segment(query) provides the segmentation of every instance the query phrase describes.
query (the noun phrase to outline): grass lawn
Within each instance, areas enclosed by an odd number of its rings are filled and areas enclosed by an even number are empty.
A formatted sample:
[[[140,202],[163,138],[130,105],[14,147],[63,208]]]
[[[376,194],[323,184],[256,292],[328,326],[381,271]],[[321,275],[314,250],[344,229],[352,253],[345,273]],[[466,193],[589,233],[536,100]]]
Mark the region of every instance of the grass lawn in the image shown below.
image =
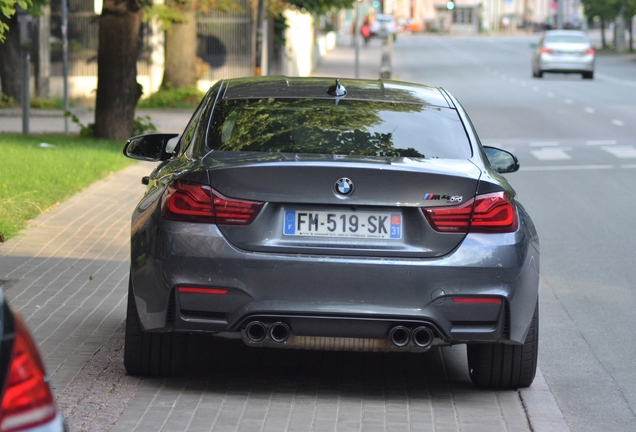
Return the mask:
[[[77,136],[49,135],[26,136],[14,134],[0,134],[0,153],[2,160],[0,167],[0,238],[8,239],[17,235],[29,220],[82,190],[94,182],[136,162],[125,157],[122,152],[124,142],[83,138]]]

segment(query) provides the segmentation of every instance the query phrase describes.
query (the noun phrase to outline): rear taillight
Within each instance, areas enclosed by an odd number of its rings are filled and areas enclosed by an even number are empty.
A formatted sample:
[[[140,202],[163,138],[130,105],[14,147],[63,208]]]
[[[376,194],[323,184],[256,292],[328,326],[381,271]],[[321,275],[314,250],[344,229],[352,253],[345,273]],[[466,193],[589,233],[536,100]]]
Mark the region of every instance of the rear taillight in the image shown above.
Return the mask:
[[[515,209],[508,194],[504,192],[499,192],[477,196],[461,206],[450,207],[421,208],[432,227],[438,232],[453,233],[504,233],[517,231],[518,225],[518,220]]]
[[[246,225],[252,222],[263,206],[263,202],[256,202],[232,199],[224,196],[210,187],[198,184],[179,181],[168,185],[163,201],[163,215],[165,219],[190,222],[223,224],[228,225]]]
[[[541,53],[544,54],[554,54],[554,52],[553,50],[549,48],[544,47],[542,48],[541,49]]]
[[[3,395],[0,416],[0,431],[16,431],[38,426],[54,419],[56,415],[56,410],[52,394],[46,381],[44,368],[35,345],[21,318],[16,313],[15,318],[15,337],[12,350],[11,361]]]
[[[587,50],[584,53],[584,54],[589,55],[593,55],[595,54],[595,50],[591,48]]]

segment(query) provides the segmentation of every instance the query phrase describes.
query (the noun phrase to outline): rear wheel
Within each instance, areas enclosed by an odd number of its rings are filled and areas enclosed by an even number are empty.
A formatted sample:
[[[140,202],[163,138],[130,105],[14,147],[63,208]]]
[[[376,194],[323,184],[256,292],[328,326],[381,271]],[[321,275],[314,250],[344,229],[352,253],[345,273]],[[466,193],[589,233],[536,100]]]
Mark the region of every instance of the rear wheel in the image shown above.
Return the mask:
[[[183,334],[174,332],[160,333],[146,332],[142,330],[132,288],[133,283],[129,282],[129,286],[127,306],[126,329],[124,348],[124,365],[129,375],[153,376],[174,376],[180,374],[183,368],[183,362],[185,357],[186,341],[187,334]]]
[[[487,344],[476,344],[467,346],[467,353],[469,372],[472,381],[478,388],[499,389],[514,389],[530,386],[534,379],[537,365],[539,333],[538,310],[538,301],[537,303],[526,340],[523,345]]]
[[[585,79],[593,79],[594,77],[594,72],[592,71],[590,72],[583,72],[582,74],[582,78]]]

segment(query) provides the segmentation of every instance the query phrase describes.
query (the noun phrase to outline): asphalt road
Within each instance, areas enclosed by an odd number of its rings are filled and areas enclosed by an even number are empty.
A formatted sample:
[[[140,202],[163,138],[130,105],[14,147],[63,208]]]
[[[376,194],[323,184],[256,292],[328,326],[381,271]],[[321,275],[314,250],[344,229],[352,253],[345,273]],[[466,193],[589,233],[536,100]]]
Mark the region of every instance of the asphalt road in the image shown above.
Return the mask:
[[[530,68],[531,42],[537,42],[538,36],[506,37],[435,37],[403,38],[393,47],[394,78],[443,86],[457,97],[470,114],[484,144],[499,146],[514,152],[520,160],[522,171],[506,176],[518,192],[518,197],[534,219],[541,239],[541,334],[539,366],[572,431],[636,431],[636,344],[634,321],[636,317],[636,234],[634,217],[636,207],[636,56],[598,55],[595,80],[584,80],[578,75],[545,74],[543,79],[532,78]]]

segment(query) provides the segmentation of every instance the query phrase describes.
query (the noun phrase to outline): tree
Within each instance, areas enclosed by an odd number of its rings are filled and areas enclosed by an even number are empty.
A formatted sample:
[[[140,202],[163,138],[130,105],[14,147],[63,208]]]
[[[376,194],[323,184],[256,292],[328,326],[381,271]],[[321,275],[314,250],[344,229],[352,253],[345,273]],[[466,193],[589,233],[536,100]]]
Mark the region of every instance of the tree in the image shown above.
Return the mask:
[[[94,133],[96,137],[115,139],[125,139],[132,135],[134,124],[134,111],[137,102],[142,93],[141,88],[136,79],[137,41],[142,16],[140,0],[104,0],[103,12],[100,18],[100,39],[98,55],[98,81]],[[185,17],[178,12],[201,11],[207,7],[226,8],[236,8],[231,0],[169,0],[163,11],[150,11],[145,16],[154,15],[167,17],[172,15],[173,24],[181,20],[191,36],[194,33],[194,42],[188,45],[196,46],[196,12],[186,24]],[[354,0],[287,0],[288,4],[318,13],[334,7],[350,6]],[[183,49],[184,45],[176,44],[177,48],[167,50],[167,56],[172,55]],[[190,67],[187,60],[176,63],[180,67]],[[194,63],[196,57],[189,50],[188,54]],[[286,0],[271,0],[277,5]],[[173,64],[167,59],[166,65]]]
[[[204,13],[211,9],[216,9],[221,11],[242,10],[233,0],[167,0],[164,4],[151,6],[145,13],[145,19],[156,17],[166,32],[165,39],[165,66],[162,86],[183,87],[194,85],[198,79],[196,71],[197,29],[196,18],[200,13]]]
[[[38,16],[41,12],[41,8],[44,4],[44,0],[36,0],[35,2],[31,0],[0,0],[0,82],[2,85],[2,93],[15,100],[20,100],[22,88],[22,77],[21,68],[22,56],[16,9],[18,6],[24,9],[31,15]]]
[[[629,51],[632,52],[634,51],[633,40],[633,17],[636,16],[636,0],[622,0],[623,5],[624,7],[623,11],[624,17],[628,24],[629,34]]]
[[[16,26],[16,22],[12,19],[16,13],[16,5],[23,9],[28,10],[33,4],[31,0],[0,0],[0,43],[5,40],[5,33],[9,31],[10,28]]]
[[[602,48],[606,48],[605,31],[605,27],[608,22],[613,22],[620,12],[622,0],[581,0],[585,10],[585,14],[590,22],[596,17],[600,18],[601,26]]]
[[[141,85],[136,80],[137,73],[138,41],[139,33],[142,20],[142,4],[137,0],[104,0],[102,14],[99,20],[98,78],[96,101],[94,135],[99,138],[118,139],[126,139],[132,135],[134,128],[134,113],[136,104],[142,93]]]

